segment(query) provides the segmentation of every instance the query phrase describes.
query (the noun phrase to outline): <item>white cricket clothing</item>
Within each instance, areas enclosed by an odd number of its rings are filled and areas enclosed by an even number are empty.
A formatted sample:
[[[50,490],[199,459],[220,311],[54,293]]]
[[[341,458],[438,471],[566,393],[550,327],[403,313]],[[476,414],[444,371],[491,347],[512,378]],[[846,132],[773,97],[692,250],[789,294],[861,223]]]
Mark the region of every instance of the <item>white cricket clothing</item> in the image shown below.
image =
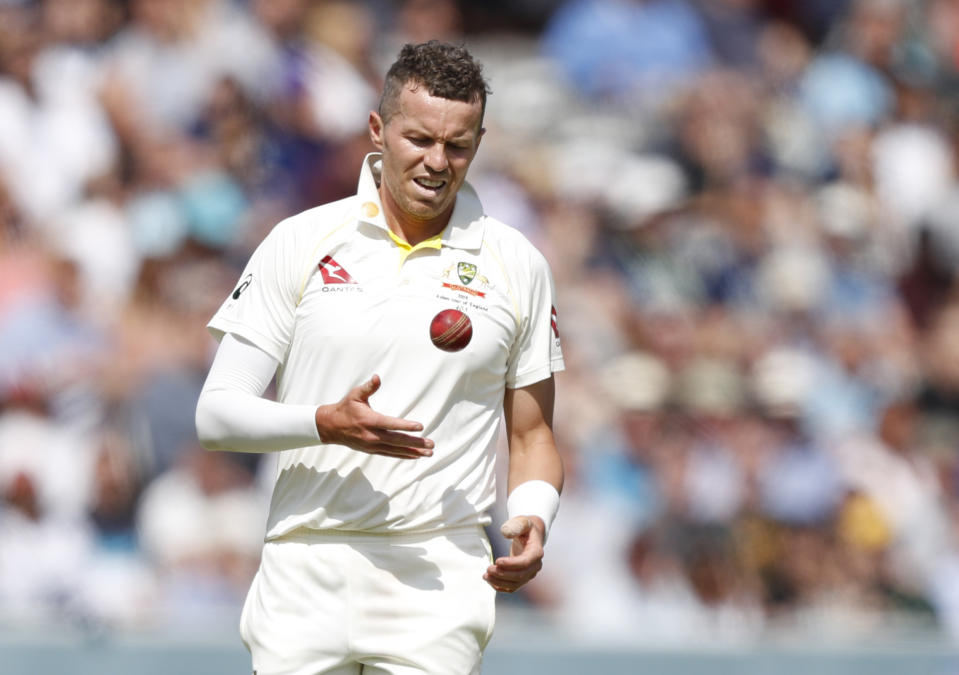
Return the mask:
[[[483,214],[479,199],[467,183],[460,189],[449,225],[440,235],[411,248],[392,236],[384,219],[376,184],[377,154],[366,157],[355,196],[305,211],[280,223],[254,252],[237,287],[208,324],[216,338],[230,332],[246,339],[278,360],[277,399],[284,404],[332,404],[376,372],[383,384],[369,401],[377,412],[423,423],[423,435],[436,441],[432,456],[409,460],[367,454],[338,445],[320,444],[281,452],[267,530],[268,541],[300,529],[360,532],[421,532],[490,522],[486,513],[495,500],[494,472],[495,448],[505,387],[520,388],[547,378],[564,367],[555,319],[553,283],[547,262],[521,233]],[[470,317],[473,334],[468,346],[460,352],[442,352],[429,340],[431,318],[446,308],[458,308]]]
[[[323,533],[295,534],[264,544],[260,568],[250,588],[240,620],[240,635],[251,653],[253,670],[264,675],[299,675],[307,673],[406,675],[438,674],[479,675],[483,650],[491,638],[495,617],[495,591],[481,579],[491,559],[490,545],[482,529],[477,526],[434,533],[392,535]]]

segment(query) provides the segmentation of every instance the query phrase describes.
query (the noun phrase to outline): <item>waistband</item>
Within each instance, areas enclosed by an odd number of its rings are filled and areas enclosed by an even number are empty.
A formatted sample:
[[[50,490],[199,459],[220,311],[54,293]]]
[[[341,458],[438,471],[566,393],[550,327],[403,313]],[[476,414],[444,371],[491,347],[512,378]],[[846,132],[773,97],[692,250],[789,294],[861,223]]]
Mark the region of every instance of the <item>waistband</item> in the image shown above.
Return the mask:
[[[311,544],[328,543],[342,543],[353,542],[402,544],[423,542],[439,538],[487,538],[484,526],[476,524],[472,524],[434,530],[413,532],[395,531],[372,532],[368,531],[333,530],[316,530],[302,527],[285,534],[266,540],[265,544],[291,542]]]

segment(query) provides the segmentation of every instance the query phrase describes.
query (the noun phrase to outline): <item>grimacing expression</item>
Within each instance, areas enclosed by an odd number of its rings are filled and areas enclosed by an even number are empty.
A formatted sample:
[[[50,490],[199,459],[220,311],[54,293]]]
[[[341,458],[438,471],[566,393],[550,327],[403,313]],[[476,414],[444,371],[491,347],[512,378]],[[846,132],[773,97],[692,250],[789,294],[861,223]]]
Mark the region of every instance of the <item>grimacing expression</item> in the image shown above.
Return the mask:
[[[381,184],[381,198],[386,212],[403,221],[429,226],[435,225],[442,229],[451,214],[456,197],[478,148],[483,132],[481,127],[482,107],[481,101],[463,102],[430,95],[424,86],[407,84],[400,93],[396,110],[385,123],[376,111],[370,114],[370,135],[375,146],[383,152]]]

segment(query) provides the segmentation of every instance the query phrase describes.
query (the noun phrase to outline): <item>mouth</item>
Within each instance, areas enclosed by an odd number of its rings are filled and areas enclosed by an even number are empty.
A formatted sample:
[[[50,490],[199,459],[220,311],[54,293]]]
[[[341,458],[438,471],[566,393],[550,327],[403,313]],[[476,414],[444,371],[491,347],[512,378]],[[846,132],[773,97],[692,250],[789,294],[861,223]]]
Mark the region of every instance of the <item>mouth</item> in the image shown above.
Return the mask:
[[[431,194],[435,194],[439,192],[447,185],[447,181],[443,180],[436,180],[423,177],[414,178],[414,182],[421,188]]]

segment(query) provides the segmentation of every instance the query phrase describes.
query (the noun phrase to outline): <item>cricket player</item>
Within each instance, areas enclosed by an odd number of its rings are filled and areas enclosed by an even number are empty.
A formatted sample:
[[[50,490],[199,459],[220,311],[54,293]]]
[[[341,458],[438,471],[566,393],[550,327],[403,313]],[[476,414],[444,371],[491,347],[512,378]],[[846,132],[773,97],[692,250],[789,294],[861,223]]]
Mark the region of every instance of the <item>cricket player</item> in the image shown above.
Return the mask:
[[[239,281],[207,326],[220,343],[196,411],[200,442],[212,450],[280,453],[261,561],[241,615],[240,630],[257,675],[479,674],[482,655],[493,631],[495,591],[513,592],[532,579],[541,568],[547,534],[558,507],[564,472],[551,430],[555,372],[563,368],[551,275],[544,257],[516,230],[488,216],[465,176],[480,146],[488,87],[480,66],[465,48],[433,41],[404,47],[387,74],[379,108],[369,114],[369,135],[376,150],[361,165],[356,195],[308,210],[279,223],[254,252]],[[504,419],[509,449],[507,521],[500,530],[511,542],[510,553],[493,561],[484,529],[495,499],[494,460],[500,422]],[[439,336],[431,327],[442,311],[456,318],[455,329]],[[262,397],[275,375],[276,401]]]

